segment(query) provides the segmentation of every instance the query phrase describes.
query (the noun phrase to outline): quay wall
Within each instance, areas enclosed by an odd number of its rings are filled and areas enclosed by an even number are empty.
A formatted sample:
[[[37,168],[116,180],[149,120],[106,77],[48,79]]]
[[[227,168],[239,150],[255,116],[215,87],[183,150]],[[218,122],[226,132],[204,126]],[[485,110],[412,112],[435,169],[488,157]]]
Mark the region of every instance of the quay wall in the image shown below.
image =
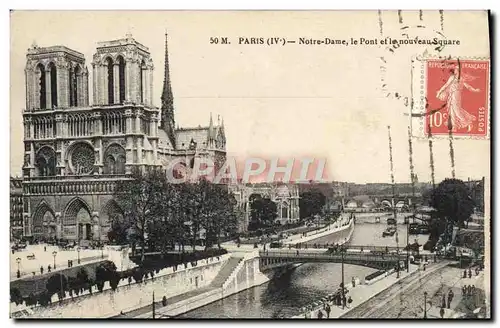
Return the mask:
[[[293,264],[267,271],[263,273],[260,269],[258,250],[242,255],[233,254],[233,256],[241,256],[243,260],[237,266],[221,288],[217,288],[181,301],[169,305],[156,311],[159,315],[164,314],[168,316],[176,316],[196,309],[247,289],[255,287],[264,284],[272,279],[277,278],[286,271],[301,265],[302,264]],[[314,240],[325,235],[338,234],[341,238],[337,241],[341,244],[348,242],[351,238],[354,228],[354,220],[350,224],[333,229],[322,231],[319,235],[315,235]],[[311,241],[313,238],[309,238],[305,241]]]
[[[197,266],[192,266],[189,262],[186,267],[182,266],[174,273],[172,268],[165,268],[153,277],[149,277],[142,282],[129,284],[126,279],[122,279],[114,292],[109,287],[109,282],[106,282],[103,292],[96,292],[82,296],[68,299],[44,307],[40,306],[29,309],[29,315],[23,317],[34,318],[102,318],[116,316],[122,311],[127,312],[151,304],[154,292],[157,302],[164,296],[168,298],[182,294],[200,288],[207,287],[217,275],[231,255],[226,253],[218,258],[212,258],[204,260],[199,260]]]

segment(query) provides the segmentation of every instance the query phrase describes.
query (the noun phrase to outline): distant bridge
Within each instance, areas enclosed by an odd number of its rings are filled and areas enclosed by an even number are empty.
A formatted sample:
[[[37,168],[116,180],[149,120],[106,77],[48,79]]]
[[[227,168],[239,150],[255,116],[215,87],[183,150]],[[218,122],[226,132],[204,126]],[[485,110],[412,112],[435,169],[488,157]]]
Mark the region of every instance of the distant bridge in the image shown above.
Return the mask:
[[[355,246],[357,249],[348,248],[345,252],[325,252],[318,249],[285,250],[285,249],[263,251],[259,252],[260,258],[260,269],[263,271],[299,263],[341,263],[364,266],[381,270],[394,268],[398,262],[402,262],[406,263],[407,259],[406,252],[398,254],[394,247],[391,247],[387,253],[384,246],[381,251],[372,251],[368,245],[365,249],[361,246]]]
[[[390,195],[386,195],[382,194],[376,195],[370,195],[348,196],[344,198],[344,206],[348,208],[353,206],[355,203],[357,207],[363,207],[364,203],[366,206],[371,201],[377,207],[387,208],[391,208],[394,206],[402,206],[404,205],[409,207],[415,204],[421,204],[423,199],[422,194],[416,194],[400,193],[402,194]]]

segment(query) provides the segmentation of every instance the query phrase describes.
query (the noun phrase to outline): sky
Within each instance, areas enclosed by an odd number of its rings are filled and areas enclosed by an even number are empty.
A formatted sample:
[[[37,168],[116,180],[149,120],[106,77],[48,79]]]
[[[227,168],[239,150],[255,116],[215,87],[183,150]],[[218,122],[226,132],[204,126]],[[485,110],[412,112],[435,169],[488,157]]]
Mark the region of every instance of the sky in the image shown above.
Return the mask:
[[[489,56],[487,15],[481,12],[445,12],[442,21],[438,11],[424,12],[421,20],[418,12],[383,12],[380,18],[377,12],[232,12],[144,11],[138,12],[78,11],[13,11],[11,15],[11,104],[10,119],[11,175],[21,174],[23,138],[22,111],[25,105],[24,69],[27,49],[35,42],[39,46],[65,45],[84,54],[89,71],[89,98],[92,102],[92,76],[91,61],[98,42],[124,38],[127,33],[149,48],[154,64],[154,104],[159,107],[163,81],[165,31],[168,31],[170,70],[177,122],[181,127],[207,125],[211,112],[216,122],[219,115],[224,118],[228,154],[240,157],[291,158],[315,157],[327,160],[327,175],[331,180],[362,183],[369,182],[390,182],[390,170],[387,126],[391,126],[395,182],[408,182],[410,178],[408,144],[408,109],[401,100],[387,94],[411,95],[411,57],[428,50],[425,46],[404,46],[394,55],[379,45],[348,46],[336,45],[307,46],[296,44],[273,46],[258,44],[238,44],[239,38],[279,37],[298,41],[300,37],[319,39],[373,39],[388,36],[401,39],[401,26],[426,25],[425,31],[407,30],[422,37],[435,35],[433,31],[441,29],[448,39],[459,39],[462,44],[444,49],[444,54],[455,56]],[[489,175],[489,140],[454,140],[454,147],[457,179],[478,178]],[[428,140],[414,138],[413,145],[415,172],[421,181],[430,181]],[[448,140],[435,140],[434,147],[436,182],[451,176]],[[211,44],[209,39],[227,37],[231,44]],[[387,61],[383,66],[380,57]]]

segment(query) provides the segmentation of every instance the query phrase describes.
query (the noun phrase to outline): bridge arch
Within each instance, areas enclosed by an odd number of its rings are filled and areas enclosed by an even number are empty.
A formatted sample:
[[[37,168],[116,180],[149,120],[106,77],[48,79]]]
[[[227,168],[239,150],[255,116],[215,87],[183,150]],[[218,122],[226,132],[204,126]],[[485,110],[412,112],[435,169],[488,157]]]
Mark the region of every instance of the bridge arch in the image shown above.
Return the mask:
[[[383,208],[392,208],[392,202],[386,199],[385,199],[381,201],[381,204]]]

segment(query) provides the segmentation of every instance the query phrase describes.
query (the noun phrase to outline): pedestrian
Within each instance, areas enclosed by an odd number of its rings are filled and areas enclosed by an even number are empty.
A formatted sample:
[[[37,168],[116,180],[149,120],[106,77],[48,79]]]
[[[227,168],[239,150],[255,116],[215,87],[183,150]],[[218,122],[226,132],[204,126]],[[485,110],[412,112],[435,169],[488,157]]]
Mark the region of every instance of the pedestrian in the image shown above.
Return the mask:
[[[471,285],[468,285],[467,287],[467,291],[466,292],[467,296],[470,296],[471,294],[471,288],[472,290]]]
[[[447,308],[450,309],[451,303],[454,295],[453,294],[452,290],[450,289],[448,293],[448,299]]]
[[[318,319],[322,319],[323,317],[323,313],[320,309],[318,312]]]
[[[296,251],[296,256],[299,256],[299,250]]]
[[[476,292],[475,287],[473,284],[471,287],[471,296],[474,296],[475,294],[475,290]]]
[[[467,270],[464,269],[463,278],[467,278]]]
[[[50,271],[51,273],[51,265],[49,264],[47,268],[49,273]]]
[[[443,307],[441,307],[440,312],[441,319],[442,318],[444,318],[445,311]]]
[[[478,276],[480,271],[478,266],[477,268],[476,266],[475,270],[476,276]]]
[[[40,273],[43,275],[44,270],[42,265],[40,268]]]
[[[472,272],[470,268],[469,267],[468,274],[469,278],[473,277],[472,276]]]
[[[45,245],[44,247],[44,251],[45,253],[47,249]]]
[[[353,276],[352,278],[352,287],[354,288],[356,284],[355,278]]]
[[[350,297],[352,296],[349,296],[347,302],[349,305],[353,302],[352,298]]]
[[[327,303],[325,307],[325,310],[327,315],[327,319],[329,318],[331,310],[330,305]]]
[[[442,296],[442,303],[441,307],[444,308],[446,307],[446,298],[444,293]]]
[[[466,288],[465,284],[462,288],[462,296],[465,296],[467,291]]]

